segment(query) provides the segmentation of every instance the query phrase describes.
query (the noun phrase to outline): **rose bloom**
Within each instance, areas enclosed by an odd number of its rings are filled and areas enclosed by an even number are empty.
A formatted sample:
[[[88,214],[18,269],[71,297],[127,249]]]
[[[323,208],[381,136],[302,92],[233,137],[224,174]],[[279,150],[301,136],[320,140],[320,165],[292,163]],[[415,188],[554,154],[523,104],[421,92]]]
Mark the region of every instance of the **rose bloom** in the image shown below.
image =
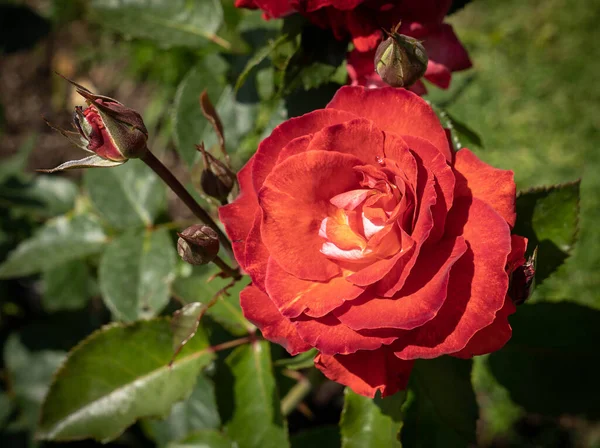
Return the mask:
[[[351,38],[355,48],[348,56],[348,71],[352,85],[363,85],[369,87],[381,87],[385,85],[374,69],[374,59],[376,47],[382,40],[382,29],[391,30],[397,23],[402,22],[399,33],[422,40],[429,57],[429,61],[425,78],[432,83],[444,89],[449,88],[452,72],[464,70],[472,66],[466,51],[461,44],[450,25],[442,23],[451,6],[453,0],[399,0],[395,1],[383,0],[236,0],[235,6],[263,10],[267,18],[276,18],[298,11],[319,27],[331,29],[337,39],[342,40]],[[411,88],[417,93],[422,94],[426,92],[424,84],[419,81]]]
[[[525,238],[510,235],[515,221],[515,185],[512,172],[487,166],[466,148],[454,153],[443,128],[427,102],[408,90],[391,88],[371,89],[348,86],[341,88],[327,107],[281,123],[260,145],[256,153],[238,174],[240,194],[233,203],[220,208],[220,217],[234,245],[235,257],[253,282],[241,292],[241,305],[245,316],[261,330],[265,338],[284,346],[291,355],[316,347],[319,352],[314,363],[327,377],[351,387],[355,392],[372,397],[378,389],[385,397],[405,387],[415,358],[435,358],[445,354],[463,358],[499,350],[512,334],[506,317],[516,309],[507,294],[510,272],[524,263]]]

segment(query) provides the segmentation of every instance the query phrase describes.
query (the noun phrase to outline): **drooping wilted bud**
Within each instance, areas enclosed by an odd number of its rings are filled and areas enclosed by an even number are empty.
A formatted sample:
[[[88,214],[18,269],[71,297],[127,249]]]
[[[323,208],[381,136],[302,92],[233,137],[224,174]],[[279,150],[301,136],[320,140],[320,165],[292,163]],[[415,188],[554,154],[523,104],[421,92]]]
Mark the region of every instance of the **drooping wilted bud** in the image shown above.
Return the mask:
[[[384,82],[393,87],[409,87],[417,81],[424,75],[427,68],[428,58],[426,51],[420,41],[411,37],[397,33],[400,23],[389,34],[387,39],[380,43],[376,51],[374,62],[375,70],[380,76]]]
[[[226,165],[206,151],[203,144],[197,146],[197,148],[202,154],[203,158],[204,168],[201,174],[200,183],[203,190],[206,194],[218,200],[223,204],[227,204],[227,197],[234,187],[236,180],[236,176]]]
[[[523,265],[516,268],[513,272],[510,279],[510,287],[509,295],[515,305],[520,305],[524,303],[530,295],[534,285],[537,257],[537,246],[532,255]]]
[[[53,169],[42,171],[51,172],[74,168],[95,167],[107,167],[116,166],[124,163],[131,158],[138,158],[146,154],[148,133],[141,116],[135,111],[129,108],[112,98],[94,94],[84,87],[72,81],[67,80],[76,87],[76,92],[86,99],[87,107],[76,106],[73,116],[73,125],[77,132],[73,132],[55,128],[77,146],[84,150],[93,154],[83,159],[67,162]]]
[[[219,242],[217,233],[210,227],[203,225],[194,225],[189,227],[182,232],[178,234],[179,238],[177,244],[177,250],[180,257],[185,261],[193,265],[200,265],[209,263],[215,259],[219,250]]]

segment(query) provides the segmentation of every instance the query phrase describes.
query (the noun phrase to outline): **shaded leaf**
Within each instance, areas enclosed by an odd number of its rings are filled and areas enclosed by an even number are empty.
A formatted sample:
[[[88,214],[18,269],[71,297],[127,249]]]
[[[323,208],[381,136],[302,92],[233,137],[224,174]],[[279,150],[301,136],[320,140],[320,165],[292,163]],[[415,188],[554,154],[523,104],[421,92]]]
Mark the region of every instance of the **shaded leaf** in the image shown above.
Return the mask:
[[[413,433],[416,438],[424,438],[430,427],[440,426],[441,431],[446,427],[456,433],[463,445],[476,442],[475,428],[478,417],[478,408],[471,382],[471,375],[472,361],[459,359],[447,356],[426,360],[416,360],[411,377],[411,387],[416,393],[416,405],[412,407],[412,418],[421,421],[421,426],[409,429],[408,417],[406,426],[408,431]],[[430,434],[431,438],[440,437],[435,434]],[[411,436],[406,438],[411,441]],[[419,446],[429,446],[425,444]]]
[[[51,311],[79,309],[85,307],[87,301],[90,296],[90,288],[91,278],[88,266],[80,260],[74,260],[43,272],[43,278],[45,289],[42,298],[42,304],[45,310]]]
[[[172,442],[166,446],[169,448],[236,448],[226,436],[219,432],[214,430],[204,430],[202,431],[197,431],[184,439],[177,442]]]
[[[97,219],[90,215],[79,215],[72,217],[62,216],[49,221],[31,238],[23,242],[10,254],[8,258],[0,267],[0,278],[9,278],[30,275],[62,264],[72,260],[76,260],[101,251],[106,243],[107,238]]]
[[[174,404],[168,417],[164,420],[146,419],[142,422],[145,429],[160,446],[168,445],[170,441],[186,439],[190,436],[200,430],[211,429],[218,429],[220,426],[220,420],[215,397],[214,386],[211,380],[200,374],[191,395],[184,401]]]
[[[364,448],[393,447],[400,448],[399,434],[402,426],[402,406],[406,397],[405,392],[400,392],[390,397],[382,398],[377,396],[374,400],[357,394],[347,387],[344,393],[344,406],[340,422],[340,428],[343,448]]]
[[[340,432],[338,427],[334,426],[321,426],[323,427],[312,428],[295,434],[290,438],[291,448],[336,448],[341,446]]]
[[[528,238],[528,252],[529,256],[537,246],[538,252],[535,280],[538,285],[556,270],[568,257],[576,241],[579,222],[579,212],[580,180],[574,182],[545,188],[538,188],[523,192],[518,195],[516,204],[517,214],[517,221],[513,232]]]
[[[590,394],[597,389],[598,378],[600,374],[600,355],[597,349],[597,342],[600,338],[600,311],[571,303],[540,303],[523,306],[509,319],[513,330],[513,336],[503,349],[490,355],[489,365],[494,376],[500,384],[507,388],[513,401],[522,406],[529,412],[555,416],[566,414],[578,414],[593,418],[600,417],[600,401],[590,398]]]
[[[84,183],[93,204],[103,217],[113,226],[120,229],[126,229],[133,227],[150,226],[166,201],[165,188],[160,179],[150,168],[140,161],[134,160],[121,166],[106,170],[86,170],[84,177]]]
[[[256,67],[281,45],[289,41],[291,37],[287,34],[283,34],[276,39],[271,41],[265,46],[255,51],[253,55],[248,61],[238,78],[235,85],[235,91],[237,92],[245,82],[251,71]]]
[[[186,346],[170,368],[169,364],[172,354],[172,333],[167,319],[157,319],[150,321],[141,321],[130,325],[114,324],[106,326],[91,335],[71,351],[66,362],[57,373],[43,405],[37,437],[49,440],[62,441],[92,438],[105,442],[113,439],[140,417],[168,415],[173,404],[188,395],[193,388],[200,369],[212,361],[213,355],[208,349],[207,337],[200,331]]]
[[[280,408],[280,402],[272,370],[269,343],[265,341],[257,341],[237,348],[227,357],[226,362],[229,367],[234,378],[234,408],[231,420],[226,423],[226,434],[242,448],[282,448],[289,447],[286,425],[281,415]]]
[[[4,348],[4,359],[12,390],[15,396],[16,402],[23,419],[23,423],[31,430],[35,429],[39,413],[40,407],[50,384],[53,374],[64,360],[66,355],[64,351],[52,350],[30,351],[22,342],[17,335],[13,334],[8,339]]]
[[[432,107],[438,116],[443,127],[449,129],[453,147],[457,151],[465,147],[468,147],[474,145],[483,149],[484,145],[481,136],[472,129],[469,126],[453,117],[447,110],[430,103]]]
[[[99,284],[104,302],[118,320],[131,321],[156,316],[168,302],[170,285],[175,278],[176,256],[173,243],[166,229],[161,229],[156,231],[148,231],[141,233],[137,231],[130,231],[113,240],[108,246],[100,261],[99,272]]]
[[[187,276],[177,278],[173,284],[173,294],[186,303],[198,302],[207,305],[218,292],[230,283],[230,279],[215,278],[209,282],[209,278],[218,273],[218,269],[212,265],[192,267],[185,266],[189,269]],[[244,318],[239,302],[239,293],[249,282],[249,277],[244,277],[228,290],[228,295],[223,295],[207,310],[206,314],[222,325],[232,334],[240,336],[246,334],[255,327]]]
[[[296,370],[313,367],[314,365],[314,358],[318,353],[317,349],[314,348],[290,358],[285,358],[277,360],[274,365],[283,367],[287,369]]]
[[[166,2],[158,2],[150,0],[93,0],[90,5],[97,21],[103,25],[127,36],[152,40],[162,47],[167,48],[175,46],[183,46],[195,48],[202,47],[218,39],[216,33],[223,20],[223,10],[221,4],[218,0],[196,0],[192,2],[184,0],[170,0]],[[227,47],[227,43],[221,45]]]

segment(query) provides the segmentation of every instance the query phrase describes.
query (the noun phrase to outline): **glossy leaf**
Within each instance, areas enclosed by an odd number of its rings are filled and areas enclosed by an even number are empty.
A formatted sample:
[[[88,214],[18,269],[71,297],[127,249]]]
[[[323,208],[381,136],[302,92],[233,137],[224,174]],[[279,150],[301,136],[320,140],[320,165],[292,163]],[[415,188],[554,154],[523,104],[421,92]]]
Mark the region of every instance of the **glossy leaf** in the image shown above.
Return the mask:
[[[175,278],[176,256],[173,243],[167,231],[163,230],[141,232],[137,231],[130,231],[112,241],[107,248],[101,259],[99,269],[99,284],[104,302],[117,319],[124,321],[132,321],[157,315],[168,302],[170,285]]]
[[[185,401],[174,404],[168,417],[164,420],[148,419],[144,420],[143,425],[146,430],[152,437],[156,441],[159,446],[166,446],[170,441],[188,439],[189,436],[201,430],[212,429],[218,429],[220,426],[220,420],[215,397],[214,386],[211,380],[203,375],[199,375],[195,386],[190,396]]]
[[[471,375],[472,361],[443,356],[439,358],[416,361],[411,377],[411,386],[415,390],[417,403],[413,408],[413,415],[424,424],[421,428],[411,428],[418,438],[426,436],[419,431],[429,426],[437,426],[449,428],[459,437],[463,444],[475,443],[476,439],[475,435],[476,423],[478,416],[478,409],[471,383]],[[409,424],[407,419],[407,429]]]
[[[401,448],[399,437],[402,426],[402,406],[406,397],[405,392],[399,392],[390,397],[382,398],[377,396],[374,400],[357,394],[347,387],[344,394],[344,406],[340,422],[340,428],[342,440],[342,448],[376,448],[380,447]]]
[[[565,414],[584,415],[591,419],[600,417],[600,402],[590,397],[597,388],[598,379],[600,375],[600,354],[597,349],[597,342],[600,338],[600,311],[571,303],[540,303],[523,306],[509,319],[514,332],[512,337],[503,349],[490,355],[489,365],[494,376],[502,386],[508,390],[513,401],[525,408],[528,412],[554,416]]]
[[[569,255],[576,241],[579,225],[579,213],[580,181],[544,188],[538,188],[520,193],[517,199],[517,221],[513,232],[528,238],[528,254],[532,253],[535,247],[538,247],[538,253],[536,271],[536,283],[539,285],[563,263]]]
[[[280,408],[280,402],[272,370],[269,343],[265,341],[258,341],[237,348],[227,357],[226,362],[234,379],[234,406],[232,418],[226,425],[226,434],[241,448],[282,448],[289,447],[286,425],[281,415]]]
[[[176,46],[183,46],[195,48],[202,47],[217,39],[216,34],[223,20],[223,12],[221,4],[218,0],[196,0],[192,2],[184,0],[172,0],[159,2],[150,0],[92,0],[91,5],[95,20],[105,26],[127,36],[152,40],[165,48]],[[221,45],[227,47],[227,43]]]
[[[107,238],[97,219],[89,215],[79,215],[74,217],[62,216],[49,221],[31,238],[23,242],[10,254],[8,258],[0,267],[0,278],[7,278],[24,276],[36,273],[62,264],[69,261],[79,259],[99,252],[104,248]]]
[[[84,179],[85,187],[95,207],[106,220],[114,227],[120,229],[128,229],[132,227],[150,226],[159,212],[166,202],[165,189],[164,185],[158,176],[147,166],[141,161],[134,160],[120,166],[109,169],[99,170],[90,169],[85,172]]]
[[[219,291],[230,283],[230,279],[215,278],[209,281],[211,277],[218,273],[218,269],[212,265],[193,267],[186,266],[185,276],[177,278],[173,284],[173,294],[186,303],[198,302],[207,305]],[[244,318],[239,302],[239,293],[249,282],[249,278],[245,277],[228,290],[228,295],[222,295],[205,313],[225,327],[230,333],[240,336],[252,330],[254,326]]]
[[[202,430],[194,433],[184,439],[177,442],[173,442],[167,445],[167,448],[236,448],[228,438],[220,432],[213,430]]]
[[[42,305],[47,311],[70,310],[84,308],[90,295],[90,290],[91,278],[88,266],[80,260],[74,260],[43,272],[43,280],[45,289],[42,298]]]
[[[105,442],[112,440],[136,420],[141,417],[168,415],[174,403],[186,397],[193,388],[200,369],[212,361],[213,355],[208,349],[207,337],[201,331],[188,343],[173,364],[169,366],[172,355],[172,335],[168,320],[157,319],[149,321],[141,321],[130,325],[114,324],[106,326],[91,335],[71,351],[66,362],[57,373],[43,405],[37,437],[48,440],[62,441],[92,438]]]

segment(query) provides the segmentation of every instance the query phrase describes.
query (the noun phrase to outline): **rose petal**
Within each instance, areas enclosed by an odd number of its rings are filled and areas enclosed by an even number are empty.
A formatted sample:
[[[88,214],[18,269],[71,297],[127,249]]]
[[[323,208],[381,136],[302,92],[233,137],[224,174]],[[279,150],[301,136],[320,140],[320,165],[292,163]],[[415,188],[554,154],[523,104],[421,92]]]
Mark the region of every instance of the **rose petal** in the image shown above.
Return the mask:
[[[365,163],[380,167],[378,160],[382,160],[384,156],[383,148],[384,144],[384,137],[383,132],[376,127],[372,121],[361,118],[358,118],[325,128],[315,134],[308,146],[307,151],[316,150],[333,151],[341,153],[353,155]]]
[[[292,355],[311,349],[299,336],[294,325],[280,314],[267,295],[254,286],[250,285],[243,289],[240,294],[240,303],[245,317],[259,328],[266,339],[281,345]]]
[[[349,112],[334,110],[320,109],[309,113],[299,117],[292,118],[284,122],[274,129],[270,136],[263,140],[259,146],[257,151],[253,158],[252,179],[255,190],[259,191],[264,181],[275,165],[281,150],[290,142],[296,138],[316,132],[326,127],[353,119],[357,118],[357,116]]]
[[[311,317],[322,317],[342,305],[345,301],[354,299],[362,293],[365,289],[354,285],[341,276],[333,278],[325,282],[319,282],[302,280],[289,274],[279,266],[274,260],[270,259],[268,265],[266,284],[267,293],[282,315],[288,318],[294,318],[303,313]]]
[[[345,385],[352,389],[355,393],[373,398],[378,390],[383,397],[392,395],[398,391],[406,389],[414,361],[399,360],[389,349],[383,348],[375,351],[360,351],[353,354],[331,356],[320,354],[315,358],[315,365],[326,376],[332,380]]]
[[[356,86],[344,86],[338,90],[334,97],[327,106],[327,110],[333,109],[351,112],[361,117],[371,120],[383,131],[396,133],[398,135],[413,135],[429,141],[441,151],[448,161],[452,161],[452,154],[444,131],[437,117],[429,105],[417,95],[404,89],[400,89],[388,87],[377,89],[367,89]]]
[[[515,225],[516,215],[515,209],[516,189],[513,172],[495,168],[483,162],[469,150],[465,148],[457,152],[454,168],[456,173],[456,196],[472,196],[487,203],[502,216],[511,227]]]
[[[250,276],[254,285],[265,292],[265,281],[269,252],[262,240],[261,231],[263,216],[262,210],[259,207],[256,212],[253,224],[246,240],[244,256],[244,269]]]
[[[443,304],[446,298],[451,268],[456,262],[467,250],[467,245],[462,237],[458,237],[443,241],[436,246],[422,252],[403,288],[397,295],[391,298],[379,298],[370,290],[354,301],[346,303],[335,311],[334,315],[344,324],[354,330],[389,328],[408,330],[418,327],[434,318]]]
[[[397,338],[388,332],[382,335],[364,335],[359,333],[340,323],[340,321],[331,314],[318,318],[313,318],[302,314],[296,318],[292,318],[291,321],[295,326],[301,338],[310,345],[315,347],[324,354],[329,355],[354,353],[359,350],[374,350],[379,348],[383,345],[389,345]]]
[[[358,177],[353,167],[362,163],[359,159],[350,155],[326,151],[309,151],[290,157],[280,164],[267,178],[259,194],[259,201],[263,210],[263,221],[261,229],[262,239],[270,254],[284,270],[297,277],[310,280],[325,281],[339,274],[340,268],[320,252],[322,246],[325,241],[318,233],[323,219],[335,212],[335,208],[330,202],[331,198],[342,192],[358,188]]]
[[[250,231],[253,221],[250,217],[254,216],[255,212],[258,207],[258,202],[257,197],[252,185],[251,175],[254,158],[251,158],[247,164],[239,171],[237,176],[240,188],[240,192],[236,199],[231,203],[219,208],[219,217],[225,228],[227,234],[232,242],[233,249],[235,257],[242,268],[245,269],[245,241]]]
[[[398,340],[394,347],[396,355],[402,359],[432,358],[462,350],[475,333],[492,323],[498,310],[502,308],[508,287],[508,276],[505,271],[506,260],[511,250],[510,229],[504,220],[488,205],[477,199],[457,198],[447,221],[447,237],[462,234],[469,246],[467,252],[456,262],[451,271],[448,293],[446,300],[436,317],[422,326],[398,336]]]

